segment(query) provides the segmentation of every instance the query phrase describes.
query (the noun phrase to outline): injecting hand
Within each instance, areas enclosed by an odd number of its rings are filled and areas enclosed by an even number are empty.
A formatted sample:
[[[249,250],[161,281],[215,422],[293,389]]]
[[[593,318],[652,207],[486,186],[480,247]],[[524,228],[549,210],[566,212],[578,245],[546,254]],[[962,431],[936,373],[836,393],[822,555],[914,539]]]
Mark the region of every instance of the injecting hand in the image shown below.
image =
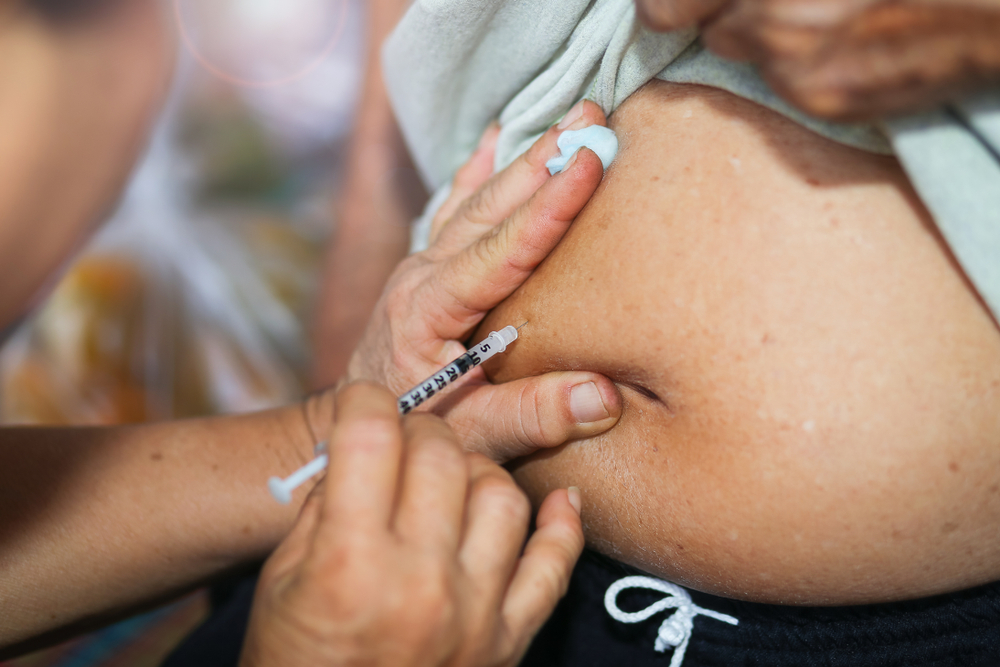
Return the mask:
[[[584,545],[577,490],[555,490],[540,507],[535,531],[525,546],[531,506],[506,471],[481,455],[464,453],[450,429],[437,417],[421,412],[399,419],[395,396],[381,387],[364,383],[348,386],[336,395],[336,421],[330,441],[333,456],[327,478],[310,495],[293,530],[268,561],[260,577],[240,667],[467,667],[516,665],[565,590],[573,567]]]

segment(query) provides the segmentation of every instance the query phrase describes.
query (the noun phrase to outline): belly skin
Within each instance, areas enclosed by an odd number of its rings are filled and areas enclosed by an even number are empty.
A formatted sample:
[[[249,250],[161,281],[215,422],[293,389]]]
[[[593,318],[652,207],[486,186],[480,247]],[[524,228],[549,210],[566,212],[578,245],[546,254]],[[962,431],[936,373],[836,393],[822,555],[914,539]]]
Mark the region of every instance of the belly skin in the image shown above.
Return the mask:
[[[894,160],[836,145],[761,107],[715,89],[653,82],[629,99],[610,119],[622,146],[600,189],[557,249],[523,287],[488,316],[481,331],[527,320],[518,343],[486,369],[497,383],[550,370],[583,369],[605,373],[621,387],[627,405],[621,422],[609,433],[515,462],[515,476],[537,503],[553,488],[580,486],[588,543],[610,556],[697,590],[743,599],[782,604],[850,604],[914,598],[997,580],[1000,571],[1000,331],[946,249]]]

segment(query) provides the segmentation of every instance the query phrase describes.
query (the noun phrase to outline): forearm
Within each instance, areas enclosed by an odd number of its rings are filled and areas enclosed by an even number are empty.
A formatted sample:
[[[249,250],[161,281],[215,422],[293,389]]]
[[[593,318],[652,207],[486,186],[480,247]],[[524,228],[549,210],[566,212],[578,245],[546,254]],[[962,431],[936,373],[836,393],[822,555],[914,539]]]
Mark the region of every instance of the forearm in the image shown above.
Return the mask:
[[[378,56],[381,44],[403,14],[408,3],[400,0],[369,2],[367,74],[347,160],[347,175],[337,203],[337,223],[327,253],[314,331],[316,352],[314,384],[322,388],[340,377],[389,276],[408,250],[410,221],[419,214],[425,198],[393,114],[383,80]]]
[[[0,554],[0,644],[15,652],[34,638],[95,619],[103,620],[131,609],[187,590],[226,570],[267,555],[284,536],[296,516],[298,506],[280,506],[269,497],[265,484],[269,475],[291,471],[310,457],[314,439],[328,431],[332,409],[325,397],[307,404],[251,415],[115,428],[73,429],[0,429],[0,523],[4,528]]]

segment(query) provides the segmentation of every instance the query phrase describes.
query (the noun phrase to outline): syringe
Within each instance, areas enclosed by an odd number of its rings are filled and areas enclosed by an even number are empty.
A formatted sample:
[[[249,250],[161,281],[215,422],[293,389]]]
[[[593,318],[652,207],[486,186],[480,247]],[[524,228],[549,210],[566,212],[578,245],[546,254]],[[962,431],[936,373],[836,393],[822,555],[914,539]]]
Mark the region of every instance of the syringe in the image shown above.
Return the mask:
[[[397,403],[399,414],[403,416],[431,398],[474,368],[496,355],[505,352],[507,346],[518,338],[518,329],[512,326],[507,326],[498,332],[494,331],[482,342],[474,346],[470,350],[399,398]],[[327,467],[329,461],[327,453],[323,453],[285,479],[274,477],[270,478],[268,486],[273,498],[283,504],[290,504],[293,490]],[[317,452],[325,450],[325,443],[320,443],[317,447]]]

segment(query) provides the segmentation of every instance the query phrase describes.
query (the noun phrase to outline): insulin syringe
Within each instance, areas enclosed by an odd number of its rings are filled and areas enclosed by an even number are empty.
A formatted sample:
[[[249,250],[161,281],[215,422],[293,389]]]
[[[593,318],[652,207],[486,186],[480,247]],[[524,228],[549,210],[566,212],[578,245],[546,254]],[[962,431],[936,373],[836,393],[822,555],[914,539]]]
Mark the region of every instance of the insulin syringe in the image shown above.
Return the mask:
[[[512,326],[507,326],[498,332],[494,331],[482,342],[474,346],[466,353],[397,399],[399,415],[405,415],[431,398],[474,368],[496,355],[505,352],[507,346],[518,338],[518,330]],[[329,461],[324,442],[317,446],[317,455],[315,459],[286,478],[272,477],[267,484],[274,499],[283,504],[289,504],[294,490],[327,467]]]

